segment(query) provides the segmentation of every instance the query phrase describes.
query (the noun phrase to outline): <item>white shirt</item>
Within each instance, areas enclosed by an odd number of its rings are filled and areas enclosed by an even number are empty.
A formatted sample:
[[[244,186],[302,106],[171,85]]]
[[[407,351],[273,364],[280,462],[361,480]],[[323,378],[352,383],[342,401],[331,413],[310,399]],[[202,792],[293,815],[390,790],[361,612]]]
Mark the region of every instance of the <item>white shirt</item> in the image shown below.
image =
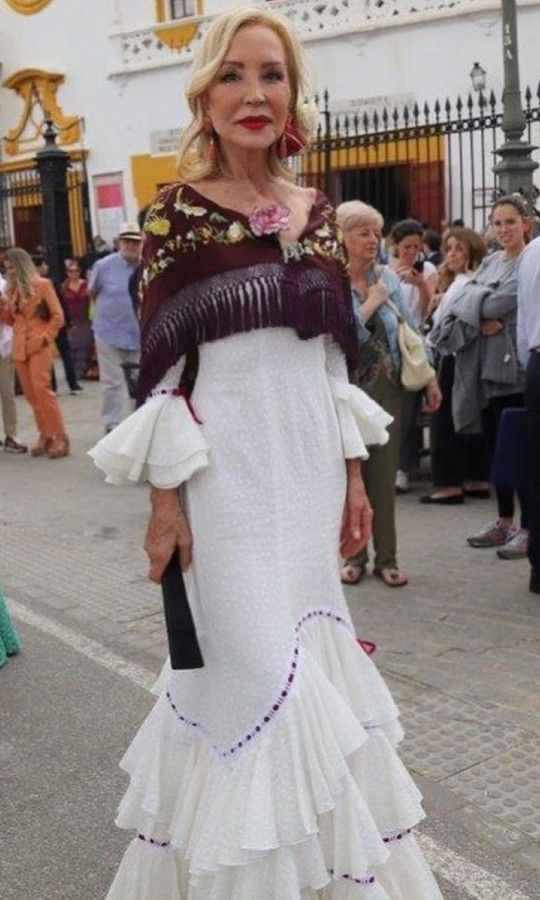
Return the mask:
[[[419,289],[415,286],[401,281],[400,285],[403,297],[411,312],[415,323],[420,330],[423,322],[422,307],[422,303]],[[424,281],[428,280],[437,270],[431,262],[424,261],[423,277]]]
[[[5,359],[11,355],[12,341],[12,328],[4,323],[0,322],[0,357]],[[2,275],[0,273],[0,297],[3,293],[5,288],[6,282]]]
[[[517,277],[518,281],[517,347],[521,363],[526,367],[529,351],[540,347],[540,237],[536,237],[524,250],[519,260]]]

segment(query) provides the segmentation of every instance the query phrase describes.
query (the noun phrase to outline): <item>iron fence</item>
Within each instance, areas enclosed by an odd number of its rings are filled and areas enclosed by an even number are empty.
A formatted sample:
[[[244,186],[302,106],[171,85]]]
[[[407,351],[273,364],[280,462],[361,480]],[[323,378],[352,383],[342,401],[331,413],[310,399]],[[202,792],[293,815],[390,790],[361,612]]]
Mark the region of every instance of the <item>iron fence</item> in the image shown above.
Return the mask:
[[[40,180],[36,164],[32,163],[27,168],[13,172],[4,172],[0,174],[0,250],[15,245],[31,250],[43,243],[42,232],[42,197]],[[66,178],[72,252],[78,256],[82,256],[88,252],[92,237],[88,183],[86,169],[84,163],[73,162],[69,167]]]
[[[316,139],[307,152],[298,161],[298,175],[303,184],[318,186],[326,192],[334,204],[351,199],[362,199],[381,211],[388,226],[410,215],[439,230],[442,221],[462,219],[467,226],[480,230],[485,228],[490,205],[500,192],[497,176],[492,171],[497,160],[496,151],[505,141],[501,126],[503,110],[502,103],[493,93],[428,103],[341,113],[333,112],[329,94],[326,90],[319,100],[320,118]],[[526,129],[524,136],[534,148],[533,158],[539,162],[538,147],[540,143],[540,83],[534,93],[528,87],[524,93]]]

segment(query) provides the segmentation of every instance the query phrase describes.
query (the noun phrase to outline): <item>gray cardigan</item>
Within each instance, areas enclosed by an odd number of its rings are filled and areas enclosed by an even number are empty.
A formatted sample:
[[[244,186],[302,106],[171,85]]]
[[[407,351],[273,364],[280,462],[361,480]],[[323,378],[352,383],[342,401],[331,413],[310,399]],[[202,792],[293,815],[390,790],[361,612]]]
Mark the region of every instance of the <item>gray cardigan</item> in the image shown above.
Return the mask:
[[[518,257],[506,261],[499,251],[486,258],[472,280],[463,286],[446,315],[429,337],[442,355],[455,354],[456,359],[454,385],[452,395],[452,410],[456,431],[463,433],[479,433],[482,429],[481,413],[491,397],[515,394],[523,390],[524,374],[518,359],[516,344],[517,297],[516,269]],[[483,336],[480,331],[482,319],[495,318],[502,320],[503,328],[497,335]]]

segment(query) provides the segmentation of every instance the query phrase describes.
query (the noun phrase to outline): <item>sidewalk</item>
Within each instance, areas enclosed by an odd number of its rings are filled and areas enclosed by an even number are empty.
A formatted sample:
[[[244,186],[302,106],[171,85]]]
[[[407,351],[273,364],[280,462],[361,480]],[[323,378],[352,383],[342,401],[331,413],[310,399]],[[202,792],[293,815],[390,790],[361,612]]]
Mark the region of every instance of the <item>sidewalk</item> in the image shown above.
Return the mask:
[[[528,883],[539,883],[540,856],[540,602],[527,590],[528,564],[498,560],[492,550],[469,549],[465,539],[494,515],[492,501],[470,501],[461,507],[423,507],[417,502],[425,483],[398,500],[400,562],[412,579],[408,587],[391,590],[370,575],[347,592],[358,635],[376,641],[379,648],[375,660],[387,679],[401,710],[407,734],[402,756],[424,791],[432,832],[456,846],[460,833],[465,847],[474,839],[509,864],[516,887],[520,872]],[[85,452],[102,434],[99,418],[99,385],[85,382],[84,394],[71,398],[60,381],[60,396],[72,442],[72,455],[64,460],[33,459],[0,453],[0,569],[7,596],[94,639],[129,660],[157,673],[166,654],[160,593],[146,578],[147,565],[142,546],[147,510],[146,487],[113,488],[104,484]],[[31,443],[36,436],[24,401],[19,397],[20,439]]]

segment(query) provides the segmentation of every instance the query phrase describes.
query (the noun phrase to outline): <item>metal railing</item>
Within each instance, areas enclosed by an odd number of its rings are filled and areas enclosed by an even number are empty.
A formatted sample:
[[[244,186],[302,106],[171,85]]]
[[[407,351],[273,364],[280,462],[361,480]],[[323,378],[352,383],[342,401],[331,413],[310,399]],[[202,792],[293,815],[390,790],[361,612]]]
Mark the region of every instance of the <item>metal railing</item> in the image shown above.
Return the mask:
[[[351,199],[361,199],[379,209],[388,224],[412,215],[438,229],[442,220],[462,219],[466,225],[481,230],[485,227],[490,205],[500,192],[493,166],[497,160],[496,151],[504,142],[502,128],[502,102],[492,93],[422,104],[334,113],[328,91],[319,98],[320,120],[316,138],[308,151],[296,162],[299,179],[305,184],[318,186],[326,192],[334,204]],[[527,125],[525,137],[534,147],[533,158],[539,161],[540,129],[540,83],[534,92],[526,88],[524,112]]]

